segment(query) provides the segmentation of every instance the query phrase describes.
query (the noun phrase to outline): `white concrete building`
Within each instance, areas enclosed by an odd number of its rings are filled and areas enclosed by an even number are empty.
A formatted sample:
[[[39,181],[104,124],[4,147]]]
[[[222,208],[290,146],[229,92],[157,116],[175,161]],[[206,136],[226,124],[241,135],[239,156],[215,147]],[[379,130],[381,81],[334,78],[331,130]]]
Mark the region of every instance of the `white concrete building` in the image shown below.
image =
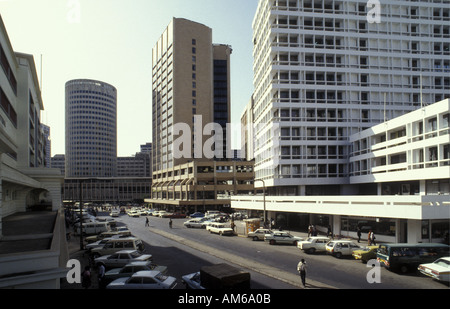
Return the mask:
[[[352,150],[347,159],[351,167],[349,181],[352,185],[344,186],[345,194],[340,195],[306,196],[266,196],[265,202],[263,196],[237,196],[232,199],[232,208],[260,212],[266,211],[268,219],[275,219],[276,225],[288,228],[305,228],[307,224],[314,224],[323,231],[330,225],[335,235],[356,237],[358,227],[362,229],[364,239],[370,229],[374,231],[379,242],[439,242],[447,240],[450,226],[450,128],[449,122],[450,100],[446,99],[350,136],[348,142]]]
[[[256,178],[264,180],[269,193],[275,195],[302,195],[341,194],[344,185],[348,184],[349,175],[347,139],[352,135],[386,120],[395,118],[420,107],[422,102],[429,104],[440,101],[450,96],[450,24],[450,9],[447,1],[383,1],[381,9],[380,23],[370,23],[367,18],[370,8],[365,0],[260,0],[253,22],[254,36],[254,108],[255,168]]]
[[[45,135],[40,122],[43,105],[34,59],[32,55],[14,52],[4,24],[0,15],[0,288],[59,288],[60,278],[64,276],[64,272],[67,249],[65,245],[65,225],[59,211],[62,205],[61,187],[63,180],[59,170],[45,167]],[[31,212],[44,209],[49,214],[48,227],[37,219],[36,230],[29,230],[29,225],[23,223],[20,219],[24,216],[28,218],[38,218],[42,212]],[[42,232],[44,228],[48,228],[46,233]]]

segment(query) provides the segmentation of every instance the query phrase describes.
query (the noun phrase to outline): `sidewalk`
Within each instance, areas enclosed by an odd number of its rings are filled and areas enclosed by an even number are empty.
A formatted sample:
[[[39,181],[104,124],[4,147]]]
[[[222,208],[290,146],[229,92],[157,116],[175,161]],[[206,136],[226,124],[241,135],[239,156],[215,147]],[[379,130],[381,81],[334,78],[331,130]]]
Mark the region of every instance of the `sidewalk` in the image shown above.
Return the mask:
[[[72,235],[68,243],[69,258],[77,260],[80,262],[82,271],[84,270],[85,266],[89,265],[89,259],[87,254],[84,254],[86,250],[80,250],[80,237]],[[83,289],[80,283],[69,284],[65,278],[61,280],[61,284],[60,289]],[[97,271],[95,267],[91,267],[91,280],[92,284],[89,289],[98,289]]]

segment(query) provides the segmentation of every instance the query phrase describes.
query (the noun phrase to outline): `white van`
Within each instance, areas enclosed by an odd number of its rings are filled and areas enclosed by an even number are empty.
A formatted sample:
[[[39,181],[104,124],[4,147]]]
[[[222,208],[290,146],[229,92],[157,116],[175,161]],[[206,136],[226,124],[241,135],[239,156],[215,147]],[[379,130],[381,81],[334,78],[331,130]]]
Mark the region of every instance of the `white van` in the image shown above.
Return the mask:
[[[99,234],[101,233],[110,231],[110,227],[109,223],[105,222],[90,222],[86,223],[82,223],[82,229],[83,235],[92,235]],[[80,236],[80,229],[79,225],[76,229],[75,233]]]

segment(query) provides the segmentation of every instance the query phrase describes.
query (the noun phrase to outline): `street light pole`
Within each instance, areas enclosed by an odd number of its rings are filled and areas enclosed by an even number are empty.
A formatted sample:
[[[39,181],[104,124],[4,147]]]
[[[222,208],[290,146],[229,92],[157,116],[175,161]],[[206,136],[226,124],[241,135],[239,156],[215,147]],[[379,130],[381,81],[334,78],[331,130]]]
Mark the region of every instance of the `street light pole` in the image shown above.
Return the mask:
[[[79,203],[80,221],[80,250],[82,250],[84,249],[83,242],[83,219],[82,210],[83,206],[82,195],[82,185],[83,181],[81,178],[79,181]]]
[[[203,210],[204,214],[206,214],[206,210],[205,199],[205,187],[203,184]]]

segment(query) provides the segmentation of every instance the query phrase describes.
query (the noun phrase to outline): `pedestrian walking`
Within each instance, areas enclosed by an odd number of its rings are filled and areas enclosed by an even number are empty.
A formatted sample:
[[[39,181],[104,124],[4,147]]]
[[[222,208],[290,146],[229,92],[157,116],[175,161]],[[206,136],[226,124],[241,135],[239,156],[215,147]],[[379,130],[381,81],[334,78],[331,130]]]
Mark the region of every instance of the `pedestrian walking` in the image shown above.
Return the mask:
[[[359,226],[357,229],[358,243],[360,243],[362,232],[361,233],[361,229]]]
[[[369,236],[369,245],[376,245],[376,241],[375,240],[376,238],[373,232],[374,231],[370,231]]]
[[[149,221],[148,217],[146,217],[146,221],[145,226],[148,227],[149,225]]]
[[[298,271],[302,281],[303,287],[306,287],[306,261],[303,259],[301,259],[297,266],[297,271]]]
[[[170,217],[169,224],[169,226],[172,230],[172,220]]]
[[[328,225],[327,232],[327,237],[330,237],[332,234],[332,230],[330,225]]]
[[[101,262],[100,265],[98,267],[98,273],[97,277],[98,281],[98,285],[99,289],[101,289],[105,288],[104,280],[105,272],[105,267]]]
[[[91,277],[90,266],[85,266],[85,269],[82,274],[82,286],[84,289],[88,289],[91,285]]]
[[[312,229],[313,231],[312,227],[311,223],[308,227],[308,237],[312,236]]]

